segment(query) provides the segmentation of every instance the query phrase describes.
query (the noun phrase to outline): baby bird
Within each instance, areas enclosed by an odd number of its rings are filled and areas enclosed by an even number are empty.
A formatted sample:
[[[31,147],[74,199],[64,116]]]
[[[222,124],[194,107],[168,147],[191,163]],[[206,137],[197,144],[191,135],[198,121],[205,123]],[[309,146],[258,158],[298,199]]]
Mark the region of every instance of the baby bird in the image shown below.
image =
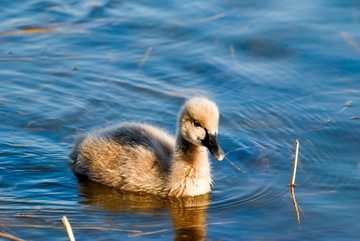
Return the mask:
[[[176,137],[171,136],[165,131],[157,127],[145,124],[127,122],[81,135],[77,139],[70,157],[73,161],[72,170],[78,178],[87,178],[100,183],[129,191],[142,192],[156,195],[180,197],[201,195],[211,191],[211,169],[207,149],[217,160],[222,160],[225,155],[218,143],[217,136],[218,132],[219,112],[217,105],[213,102],[203,97],[194,97],[186,102],[179,113]]]

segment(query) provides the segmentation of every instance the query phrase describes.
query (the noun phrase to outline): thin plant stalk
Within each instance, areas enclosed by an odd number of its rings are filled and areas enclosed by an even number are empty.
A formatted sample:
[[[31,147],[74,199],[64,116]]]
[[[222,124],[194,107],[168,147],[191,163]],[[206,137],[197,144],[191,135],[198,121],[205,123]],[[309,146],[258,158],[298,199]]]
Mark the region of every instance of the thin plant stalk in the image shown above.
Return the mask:
[[[295,182],[296,174],[298,159],[299,146],[300,144],[298,140],[296,140],[296,148],[295,155],[294,166],[292,180],[290,186],[293,187],[295,186]]]
[[[145,55],[141,61],[138,67],[138,72],[141,73],[141,70],[146,61],[149,57],[151,50],[152,52],[152,47],[148,47],[147,51],[146,51]]]
[[[75,241],[75,240],[71,226],[66,216],[63,216],[62,221],[64,224],[66,228],[66,230],[68,234],[70,241]]]
[[[25,240],[21,239],[15,237],[8,234],[0,233],[0,237],[1,237],[11,240],[19,241],[23,241]]]

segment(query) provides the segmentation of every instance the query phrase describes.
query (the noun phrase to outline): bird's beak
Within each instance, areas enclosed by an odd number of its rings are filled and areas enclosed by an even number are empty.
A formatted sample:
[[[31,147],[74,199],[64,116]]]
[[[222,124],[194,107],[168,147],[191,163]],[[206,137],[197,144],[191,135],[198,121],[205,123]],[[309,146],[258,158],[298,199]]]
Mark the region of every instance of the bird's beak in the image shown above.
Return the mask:
[[[217,160],[221,161],[224,159],[225,155],[218,142],[217,135],[213,135],[208,133],[208,131],[206,131],[206,136],[204,140],[203,139],[202,144],[208,148],[210,152]]]

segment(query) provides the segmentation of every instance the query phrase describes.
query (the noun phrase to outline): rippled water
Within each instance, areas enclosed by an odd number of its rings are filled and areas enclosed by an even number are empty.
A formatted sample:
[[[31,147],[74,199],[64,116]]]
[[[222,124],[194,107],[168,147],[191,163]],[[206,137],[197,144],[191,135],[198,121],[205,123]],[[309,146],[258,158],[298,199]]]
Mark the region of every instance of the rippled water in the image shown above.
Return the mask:
[[[360,194],[360,128],[360,1],[327,1],[179,1],[66,1],[29,0],[25,1],[0,1],[0,232],[26,240],[69,240],[61,220],[65,214],[72,225],[77,240],[173,240],[310,240],[354,240],[358,238],[360,208],[359,204]],[[126,193],[94,183],[79,183],[69,169],[71,147],[76,133],[125,120],[143,121],[164,127],[174,132],[177,112],[185,99],[194,95],[205,95],[217,102],[221,111],[219,141],[225,152],[241,148],[228,154],[228,159],[247,173],[239,171],[227,161],[219,162],[212,158],[214,185],[212,194],[194,198],[169,200],[154,196]],[[294,193],[296,206],[288,186],[291,180],[296,139],[300,140],[299,165]]]

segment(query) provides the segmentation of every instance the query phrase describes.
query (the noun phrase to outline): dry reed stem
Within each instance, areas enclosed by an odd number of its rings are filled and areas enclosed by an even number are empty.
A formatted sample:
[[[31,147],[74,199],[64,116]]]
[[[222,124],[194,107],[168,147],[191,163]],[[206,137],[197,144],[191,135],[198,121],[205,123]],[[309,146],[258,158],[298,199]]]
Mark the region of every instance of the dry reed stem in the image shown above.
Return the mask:
[[[8,234],[6,234],[0,233],[0,237],[12,240],[19,241],[23,241],[25,240],[21,239],[15,237]]]
[[[0,36],[15,36],[19,35],[38,34],[70,34],[68,33],[75,34],[82,34],[86,33],[86,30],[68,30],[66,31],[57,29],[57,27],[51,28],[44,28],[38,27],[40,28],[34,28],[21,30],[17,30],[5,32],[0,32]]]
[[[68,221],[66,216],[63,216],[62,221],[64,224],[66,228],[66,230],[68,234],[70,241],[75,241],[75,240],[72,229],[71,230],[71,226],[69,222],[70,221]]]
[[[139,73],[141,72],[141,68],[142,68],[146,61],[149,57],[151,50],[152,52],[152,47],[148,47],[148,48],[145,54],[138,67],[138,71]]]
[[[295,180],[297,167],[298,159],[299,145],[300,145],[298,140],[296,140],[296,149],[295,154],[294,167],[292,179],[290,186],[293,187],[295,186]]]
[[[182,21],[177,24],[182,25],[183,25],[195,23],[201,23],[215,20],[220,19],[226,16],[224,13],[219,13],[221,14],[218,14],[211,16],[203,18],[187,21]]]
[[[337,115],[341,113],[345,110],[351,106],[352,100],[351,100],[347,102],[346,105],[337,112],[328,118],[327,121],[316,124],[319,126],[324,126],[329,124],[332,123],[336,122],[334,119]],[[321,131],[325,129],[327,129],[327,127],[317,128],[318,127],[313,127],[309,129],[301,132],[299,134],[299,138],[305,133],[315,132],[317,131]],[[358,93],[358,91],[348,91],[345,93]],[[352,117],[354,118],[350,118],[350,120],[359,119],[359,117]]]
[[[135,237],[139,236],[148,235],[155,234],[168,231],[168,229],[162,229],[160,230],[147,232],[143,232],[135,234],[129,235],[129,237]]]
[[[248,173],[237,166],[226,157],[229,153],[241,150],[248,149],[254,147],[262,147],[270,145],[268,144],[261,144],[259,145],[247,146],[245,147],[237,148],[233,150],[231,150],[226,153],[225,154],[225,159],[233,166],[239,171],[243,172],[244,173]]]
[[[330,121],[328,122],[330,122],[332,118],[333,118],[342,112],[346,109],[350,107],[350,105],[352,102],[352,100],[351,100],[347,102],[345,106],[336,113],[331,117],[329,119]]]
[[[124,229],[110,228],[94,227],[73,227],[73,229],[77,229],[94,230],[98,230],[111,231],[128,232],[136,233],[140,233],[143,231],[136,230]]]
[[[346,32],[340,32],[341,37],[352,47],[359,53],[360,53],[360,46],[352,36],[351,36]]]
[[[174,92],[170,94],[172,94],[172,95],[180,97],[185,97],[185,96],[179,93]]]
[[[199,19],[194,22],[205,22],[219,19],[225,17],[225,14],[221,13],[221,14],[214,15],[209,17]]]
[[[72,229],[75,230],[96,230],[111,231],[128,232],[137,233],[141,233],[143,232],[139,230],[123,229],[112,228],[94,227],[79,227],[73,226]],[[2,223],[1,227],[14,227],[27,228],[46,229],[56,229],[63,228],[62,226],[58,226],[48,225],[49,226],[43,225],[3,225]]]
[[[225,159],[233,166],[239,171],[243,173],[248,173],[237,166],[232,162],[225,156]]]

